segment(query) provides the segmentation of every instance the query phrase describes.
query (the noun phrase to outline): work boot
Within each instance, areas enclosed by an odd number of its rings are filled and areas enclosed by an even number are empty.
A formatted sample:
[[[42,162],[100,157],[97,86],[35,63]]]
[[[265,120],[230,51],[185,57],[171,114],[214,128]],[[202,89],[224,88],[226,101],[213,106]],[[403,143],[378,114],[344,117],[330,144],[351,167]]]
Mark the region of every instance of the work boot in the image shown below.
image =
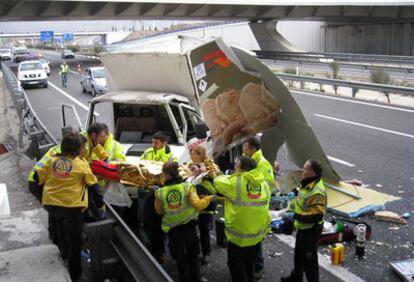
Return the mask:
[[[263,276],[265,271],[263,270],[265,269],[261,269],[256,271],[255,272],[254,276],[256,280],[260,280]]]
[[[289,276],[286,276],[281,278],[281,282],[299,282],[303,281],[303,278],[298,279],[295,274],[293,270]]]
[[[204,255],[206,256],[202,256],[201,261],[201,265],[206,265],[210,263],[210,256],[208,255]]]

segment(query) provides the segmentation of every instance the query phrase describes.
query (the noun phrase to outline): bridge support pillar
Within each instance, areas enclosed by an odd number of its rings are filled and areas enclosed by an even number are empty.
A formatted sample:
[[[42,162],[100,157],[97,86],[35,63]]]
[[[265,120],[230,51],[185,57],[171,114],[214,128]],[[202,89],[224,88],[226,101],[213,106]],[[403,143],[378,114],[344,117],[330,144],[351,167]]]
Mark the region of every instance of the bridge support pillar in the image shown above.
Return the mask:
[[[295,47],[285,38],[276,30],[277,21],[271,20],[272,21],[254,22],[248,23],[262,51],[297,52],[302,51]]]

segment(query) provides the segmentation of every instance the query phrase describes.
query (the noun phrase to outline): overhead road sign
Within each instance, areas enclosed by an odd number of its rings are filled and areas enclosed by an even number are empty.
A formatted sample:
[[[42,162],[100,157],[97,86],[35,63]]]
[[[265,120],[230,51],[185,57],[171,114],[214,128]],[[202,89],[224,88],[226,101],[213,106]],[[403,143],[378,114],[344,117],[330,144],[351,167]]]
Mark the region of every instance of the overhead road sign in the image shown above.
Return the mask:
[[[54,31],[41,31],[40,34],[40,41],[44,43],[47,42],[53,41],[54,39]]]

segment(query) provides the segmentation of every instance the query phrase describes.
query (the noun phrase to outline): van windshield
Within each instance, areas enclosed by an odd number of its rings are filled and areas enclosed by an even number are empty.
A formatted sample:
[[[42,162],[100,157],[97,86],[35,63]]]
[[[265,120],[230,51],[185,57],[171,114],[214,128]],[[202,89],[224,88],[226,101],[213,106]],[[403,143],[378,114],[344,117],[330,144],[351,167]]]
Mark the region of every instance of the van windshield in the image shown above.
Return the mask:
[[[27,54],[29,52],[25,49],[18,49],[14,51],[15,54],[19,54],[19,55],[23,54]]]
[[[41,64],[39,63],[24,63],[26,64],[21,64],[20,67],[20,71],[39,70],[42,70],[43,69]]]

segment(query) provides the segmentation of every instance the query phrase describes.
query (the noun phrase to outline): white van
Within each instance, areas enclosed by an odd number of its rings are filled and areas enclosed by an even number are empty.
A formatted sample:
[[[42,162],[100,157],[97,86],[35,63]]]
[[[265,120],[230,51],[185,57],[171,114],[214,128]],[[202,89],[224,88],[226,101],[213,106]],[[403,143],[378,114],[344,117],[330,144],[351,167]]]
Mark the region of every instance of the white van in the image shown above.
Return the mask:
[[[25,61],[20,63],[18,69],[18,78],[23,88],[27,87],[28,86],[39,86],[39,85],[45,88],[49,87],[48,86],[48,83],[47,76],[46,72],[40,61],[36,60],[32,60],[34,61]]]

